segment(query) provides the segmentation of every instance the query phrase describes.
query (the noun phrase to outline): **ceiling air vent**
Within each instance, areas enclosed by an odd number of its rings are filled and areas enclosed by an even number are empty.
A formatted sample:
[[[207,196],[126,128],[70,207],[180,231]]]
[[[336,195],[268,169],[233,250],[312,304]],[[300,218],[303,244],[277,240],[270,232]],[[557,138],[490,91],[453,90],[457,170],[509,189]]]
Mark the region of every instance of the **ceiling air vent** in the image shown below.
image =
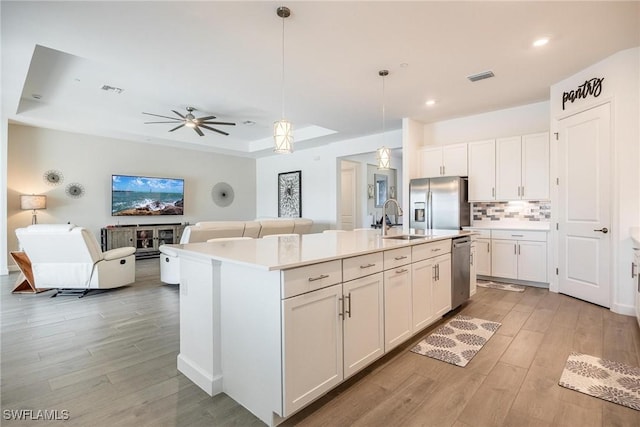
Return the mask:
[[[481,80],[493,77],[496,75],[491,71],[489,70],[490,71],[485,71],[480,73],[468,76],[467,77],[471,82],[475,82]]]

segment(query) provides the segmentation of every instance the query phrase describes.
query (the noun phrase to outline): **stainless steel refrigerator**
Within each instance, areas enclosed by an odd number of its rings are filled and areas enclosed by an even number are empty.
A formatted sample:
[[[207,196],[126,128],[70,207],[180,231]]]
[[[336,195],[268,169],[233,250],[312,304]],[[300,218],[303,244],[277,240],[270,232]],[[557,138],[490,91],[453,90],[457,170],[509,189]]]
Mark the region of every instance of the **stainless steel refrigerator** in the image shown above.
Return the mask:
[[[462,226],[470,226],[470,206],[467,193],[468,183],[467,178],[457,177],[424,178],[411,180],[409,188],[410,196],[410,228],[427,230],[432,229],[450,229],[459,230]]]

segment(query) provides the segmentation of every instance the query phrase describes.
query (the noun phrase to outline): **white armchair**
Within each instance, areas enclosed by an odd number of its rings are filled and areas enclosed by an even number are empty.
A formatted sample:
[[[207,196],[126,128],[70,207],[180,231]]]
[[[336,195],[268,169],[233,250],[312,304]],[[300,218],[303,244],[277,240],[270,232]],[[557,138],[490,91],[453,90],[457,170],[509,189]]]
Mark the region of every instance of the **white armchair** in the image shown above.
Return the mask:
[[[22,248],[29,258],[31,263],[34,280],[39,288],[50,288],[83,290],[83,295],[92,289],[105,289],[123,286],[135,282],[135,247],[124,247],[102,252],[94,235],[86,229],[72,224],[37,224],[24,228],[17,229],[16,234]]]

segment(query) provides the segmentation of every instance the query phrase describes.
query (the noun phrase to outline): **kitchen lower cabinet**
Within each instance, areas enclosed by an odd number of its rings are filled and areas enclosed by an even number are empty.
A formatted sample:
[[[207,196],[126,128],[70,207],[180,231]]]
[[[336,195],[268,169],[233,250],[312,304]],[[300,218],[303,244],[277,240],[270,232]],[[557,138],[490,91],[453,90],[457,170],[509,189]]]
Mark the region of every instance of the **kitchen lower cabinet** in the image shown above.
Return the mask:
[[[434,313],[432,292],[434,271],[433,270],[433,263],[432,259],[428,259],[412,263],[412,312],[413,330],[418,331],[434,322],[436,318]]]
[[[384,354],[384,297],[383,274],[379,273],[343,283],[343,309],[344,315],[343,330],[344,344],[344,378],[351,376]]]
[[[283,408],[285,416],[291,414],[325,393],[343,380],[343,354],[342,283],[293,297],[282,301],[283,331]],[[255,350],[259,354],[259,348]]]
[[[476,271],[476,275],[491,276],[492,274],[492,269],[491,238],[478,238],[476,241],[474,264]]]
[[[518,278],[518,266],[517,241],[507,240],[501,240],[493,239],[491,242],[492,255],[491,262],[491,270],[493,276],[498,277],[516,279]]]
[[[518,279],[522,280],[538,282],[547,282],[547,242],[527,241],[518,241]]]
[[[413,331],[412,316],[412,296],[411,267],[407,265],[384,271],[384,314],[385,352],[390,350],[410,337]]]
[[[447,254],[441,255],[433,259],[433,284],[432,288],[433,308],[435,317],[438,318],[445,314],[451,310],[451,286],[452,282],[451,271],[451,253]]]
[[[547,251],[546,232],[534,231],[515,232],[493,230],[491,263],[492,276],[497,277],[536,282],[547,282]]]

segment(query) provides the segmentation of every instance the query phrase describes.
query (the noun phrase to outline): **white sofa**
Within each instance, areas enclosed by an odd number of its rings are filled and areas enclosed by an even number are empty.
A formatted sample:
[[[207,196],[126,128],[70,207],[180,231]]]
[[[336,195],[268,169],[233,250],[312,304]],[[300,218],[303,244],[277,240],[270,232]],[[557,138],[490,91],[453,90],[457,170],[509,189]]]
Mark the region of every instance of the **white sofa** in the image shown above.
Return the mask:
[[[204,242],[211,239],[235,237],[245,237],[258,238],[274,234],[309,234],[313,225],[313,221],[305,218],[269,218],[250,221],[207,221],[199,222],[192,226],[185,227],[180,242],[182,244]],[[159,247],[160,253],[160,264],[161,282],[169,284],[178,284],[180,272],[178,255],[176,251],[170,247],[164,245]]]
[[[95,235],[84,228],[69,224],[37,224],[15,230],[22,250],[27,254],[31,263],[34,280],[38,288],[48,288],[84,290],[83,295],[92,289],[105,289],[123,286],[135,282],[135,247],[124,247],[102,252]]]

